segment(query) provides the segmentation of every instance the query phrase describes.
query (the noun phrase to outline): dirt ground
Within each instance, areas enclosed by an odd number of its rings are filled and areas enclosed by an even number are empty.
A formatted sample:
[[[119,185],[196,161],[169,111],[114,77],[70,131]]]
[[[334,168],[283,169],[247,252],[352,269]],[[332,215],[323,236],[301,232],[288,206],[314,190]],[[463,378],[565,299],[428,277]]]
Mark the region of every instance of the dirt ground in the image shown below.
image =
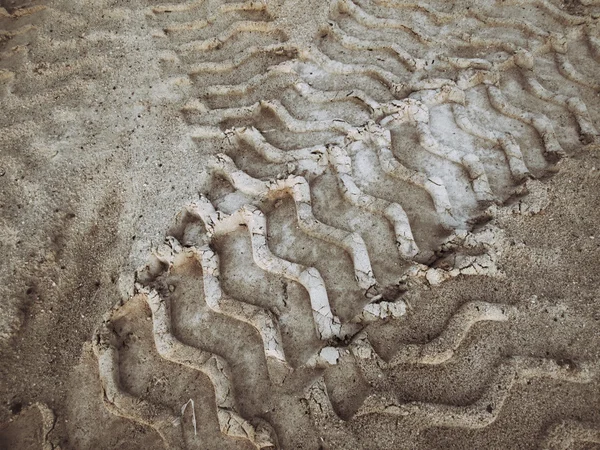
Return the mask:
[[[0,449],[280,448],[285,449],[600,449],[600,232],[600,76],[600,6],[594,1],[433,2],[429,5],[386,1],[278,2],[164,1],[5,1],[0,1],[0,362]],[[461,105],[484,131],[468,133],[458,125]],[[529,75],[560,96],[544,97],[525,89]],[[528,117],[493,103],[497,90]],[[384,165],[381,150],[389,144],[391,159],[407,166],[403,170]],[[434,66],[422,69],[390,42]],[[443,186],[453,211],[444,210],[436,187]],[[432,39],[406,38],[409,25]],[[517,56],[531,50],[534,63],[529,69]],[[199,192],[219,213],[203,213]],[[334,159],[334,146],[352,163],[344,179],[345,158]],[[475,155],[486,172],[482,175],[467,154]],[[467,80],[450,86],[430,79]],[[511,161],[510,141],[521,150]],[[240,30],[227,34],[234,23],[245,23]],[[337,32],[361,38],[344,41]],[[348,192],[368,193],[354,201]],[[499,24],[474,14],[506,20]],[[389,116],[391,133],[382,132]]]

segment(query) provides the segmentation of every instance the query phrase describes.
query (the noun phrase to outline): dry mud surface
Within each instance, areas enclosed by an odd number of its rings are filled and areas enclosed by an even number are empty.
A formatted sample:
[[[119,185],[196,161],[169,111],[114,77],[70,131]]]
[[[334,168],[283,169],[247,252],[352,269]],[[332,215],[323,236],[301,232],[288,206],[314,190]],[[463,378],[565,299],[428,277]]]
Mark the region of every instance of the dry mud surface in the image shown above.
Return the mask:
[[[255,1],[191,0],[66,0],[44,1],[1,0],[0,7],[0,449],[600,449],[600,231],[600,3],[596,0],[510,0],[409,2],[402,0]]]

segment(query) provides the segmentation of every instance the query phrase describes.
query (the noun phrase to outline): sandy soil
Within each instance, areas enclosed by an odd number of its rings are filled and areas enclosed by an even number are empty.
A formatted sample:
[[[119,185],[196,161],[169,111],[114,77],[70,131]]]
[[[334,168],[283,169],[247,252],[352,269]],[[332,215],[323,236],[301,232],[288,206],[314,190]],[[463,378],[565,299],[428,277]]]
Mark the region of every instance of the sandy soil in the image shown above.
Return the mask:
[[[18,2],[0,1],[0,158],[0,354],[0,448],[87,449],[139,448],[458,449],[600,448],[600,313],[598,309],[600,192],[599,7],[593,1],[431,2],[430,9],[386,2],[219,2],[83,1]],[[560,97],[531,89],[531,78]],[[479,131],[460,126],[463,111]],[[212,214],[198,193],[220,213]]]

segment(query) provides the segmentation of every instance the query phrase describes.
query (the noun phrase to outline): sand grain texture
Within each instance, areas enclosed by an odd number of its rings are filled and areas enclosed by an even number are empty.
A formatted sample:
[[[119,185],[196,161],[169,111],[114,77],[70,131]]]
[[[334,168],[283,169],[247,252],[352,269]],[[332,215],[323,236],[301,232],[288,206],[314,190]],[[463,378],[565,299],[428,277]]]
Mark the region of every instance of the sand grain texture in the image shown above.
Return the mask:
[[[0,448],[87,449],[234,449],[271,448],[294,449],[584,449],[600,448],[600,313],[598,309],[600,191],[600,5],[593,1],[540,0],[428,2],[389,0],[272,1],[228,2],[216,0],[48,1],[20,2],[0,2],[0,294],[0,399]]]

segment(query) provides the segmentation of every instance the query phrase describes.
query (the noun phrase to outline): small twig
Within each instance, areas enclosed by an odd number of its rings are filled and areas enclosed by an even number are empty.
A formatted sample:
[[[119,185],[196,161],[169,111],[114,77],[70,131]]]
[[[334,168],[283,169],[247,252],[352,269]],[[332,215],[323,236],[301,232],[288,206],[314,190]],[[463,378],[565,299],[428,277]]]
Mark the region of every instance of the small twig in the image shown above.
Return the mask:
[[[186,409],[189,403],[190,404],[191,402],[192,412],[192,421],[194,429],[194,435],[197,436],[197,425],[195,413],[195,408],[193,399],[190,398],[189,401],[184,404],[181,409],[182,420],[183,420],[183,416]]]

